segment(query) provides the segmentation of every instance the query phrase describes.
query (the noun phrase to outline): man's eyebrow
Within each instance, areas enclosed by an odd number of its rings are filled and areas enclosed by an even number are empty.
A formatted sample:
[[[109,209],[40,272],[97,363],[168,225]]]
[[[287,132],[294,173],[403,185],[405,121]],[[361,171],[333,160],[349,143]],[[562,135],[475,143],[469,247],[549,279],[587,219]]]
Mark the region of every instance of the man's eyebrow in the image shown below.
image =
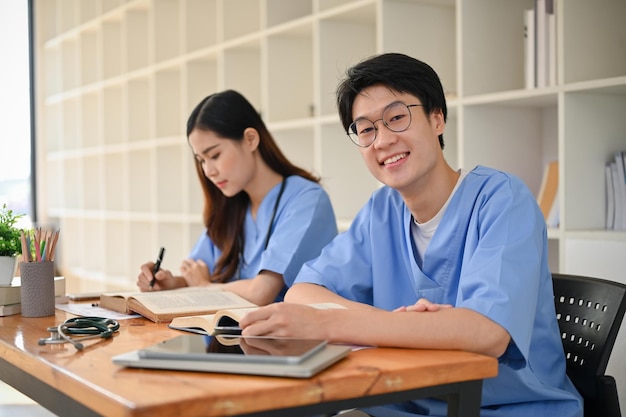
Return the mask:
[[[398,99],[398,100],[393,101],[384,106],[382,109],[381,115],[390,107],[395,104],[401,103],[406,105],[406,103],[402,100]],[[361,116],[356,118],[353,121],[366,119],[364,120],[368,120],[370,119],[364,116]]]

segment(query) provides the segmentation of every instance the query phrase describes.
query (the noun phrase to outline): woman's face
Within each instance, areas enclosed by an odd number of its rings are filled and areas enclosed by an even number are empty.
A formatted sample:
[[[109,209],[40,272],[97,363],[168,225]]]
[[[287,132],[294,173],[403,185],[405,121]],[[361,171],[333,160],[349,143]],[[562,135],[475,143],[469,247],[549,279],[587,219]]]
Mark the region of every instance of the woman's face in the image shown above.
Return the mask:
[[[239,141],[217,136],[213,131],[194,129],[189,136],[189,143],[196,159],[200,164],[206,177],[218,187],[226,197],[231,197],[244,190],[254,177],[255,165],[254,151],[258,143],[258,135],[255,129],[249,128],[244,131],[244,139]]]

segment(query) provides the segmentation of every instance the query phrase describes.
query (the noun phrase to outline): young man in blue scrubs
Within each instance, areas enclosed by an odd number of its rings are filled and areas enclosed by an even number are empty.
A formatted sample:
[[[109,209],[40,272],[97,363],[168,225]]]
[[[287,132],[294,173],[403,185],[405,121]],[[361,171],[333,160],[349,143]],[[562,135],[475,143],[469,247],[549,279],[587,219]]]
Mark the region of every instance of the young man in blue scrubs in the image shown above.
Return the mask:
[[[443,157],[443,135],[448,111],[439,76],[427,64],[402,54],[382,54],[351,67],[338,90],[339,113],[344,126],[372,174],[385,186],[374,192],[346,232],[336,237],[316,259],[304,265],[286,296],[286,303],[274,304],[249,314],[241,322],[244,335],[271,335],[320,338],[353,344],[438,349],[461,349],[499,358],[499,376],[484,382],[481,416],[519,417],[536,416],[582,417],[582,400],[567,376],[564,355],[555,313],[551,276],[548,266],[546,224],[534,197],[521,180],[510,174],[481,166],[469,170],[453,170]],[[446,415],[446,404],[434,398],[364,410],[372,416]],[[317,310],[301,304],[332,301],[347,306],[346,310]]]

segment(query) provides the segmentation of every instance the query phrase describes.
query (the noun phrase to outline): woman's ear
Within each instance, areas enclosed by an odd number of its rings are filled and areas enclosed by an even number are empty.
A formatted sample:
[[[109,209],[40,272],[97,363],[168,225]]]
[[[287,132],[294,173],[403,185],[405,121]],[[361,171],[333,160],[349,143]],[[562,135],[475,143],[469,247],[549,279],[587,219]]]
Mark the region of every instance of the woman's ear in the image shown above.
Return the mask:
[[[260,138],[259,134],[257,130],[251,127],[245,129],[243,134],[244,138],[244,142],[246,146],[248,146],[251,151],[253,151],[257,149],[259,144]]]

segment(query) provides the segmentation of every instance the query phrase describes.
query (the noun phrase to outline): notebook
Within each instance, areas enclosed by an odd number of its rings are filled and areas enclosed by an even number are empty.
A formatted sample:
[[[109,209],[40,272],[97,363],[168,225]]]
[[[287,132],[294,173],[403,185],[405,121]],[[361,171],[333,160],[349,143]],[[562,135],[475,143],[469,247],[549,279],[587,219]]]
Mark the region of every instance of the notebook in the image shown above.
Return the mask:
[[[334,345],[318,340],[257,337],[244,337],[236,335],[222,335],[210,336],[194,334],[185,334],[145,348],[112,357],[114,364],[128,367],[228,373],[307,378],[312,376],[342,359],[352,350],[349,346]]]

